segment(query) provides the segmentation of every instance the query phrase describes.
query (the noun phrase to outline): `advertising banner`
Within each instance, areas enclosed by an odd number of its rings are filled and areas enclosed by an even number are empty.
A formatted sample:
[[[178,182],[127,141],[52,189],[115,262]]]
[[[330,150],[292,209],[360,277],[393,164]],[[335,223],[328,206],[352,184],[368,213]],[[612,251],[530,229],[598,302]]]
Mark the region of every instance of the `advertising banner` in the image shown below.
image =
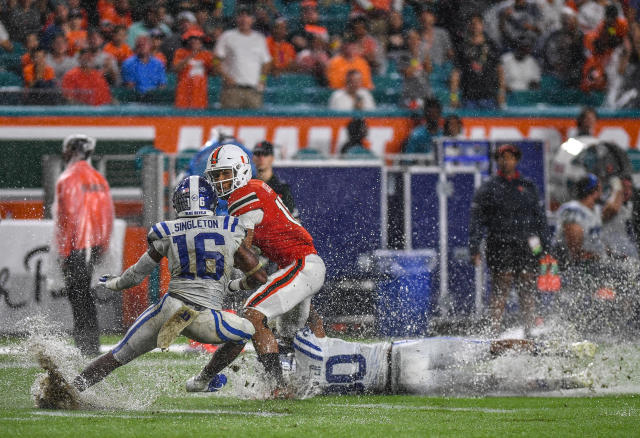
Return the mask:
[[[169,153],[198,148],[210,137],[212,130],[216,129],[239,138],[251,148],[258,142],[267,139],[278,146],[278,158],[292,158],[299,149],[309,147],[317,149],[328,155],[336,154],[341,144],[346,141],[346,127],[350,117],[337,117],[219,116],[55,116],[22,116],[10,117],[2,116],[0,120],[0,140],[17,139],[61,139],[70,134],[79,132],[107,140],[140,140],[152,142],[156,148]],[[566,117],[507,117],[495,118],[463,117],[463,137],[471,139],[504,140],[534,139],[543,141],[553,147],[575,132],[575,119]],[[415,123],[408,117],[376,117],[365,117],[369,128],[368,138],[371,150],[378,155],[399,152]],[[599,119],[595,135],[604,140],[614,141],[624,148],[640,149],[640,121],[630,118]]]

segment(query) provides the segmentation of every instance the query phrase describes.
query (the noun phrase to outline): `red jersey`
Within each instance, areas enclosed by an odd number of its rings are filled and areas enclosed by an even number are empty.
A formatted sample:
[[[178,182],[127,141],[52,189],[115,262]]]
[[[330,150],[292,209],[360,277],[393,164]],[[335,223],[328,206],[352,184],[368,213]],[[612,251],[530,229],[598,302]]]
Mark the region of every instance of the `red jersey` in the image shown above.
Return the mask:
[[[56,227],[56,238],[59,254],[67,258],[72,250],[80,250],[98,246],[104,249],[108,248],[113,226],[114,214],[114,208],[108,184],[102,175],[85,160],[81,160],[68,166],[59,178],[56,184],[56,196],[54,212]]]
[[[239,216],[250,211],[261,209],[264,215],[261,223],[255,226],[253,244],[260,248],[264,256],[278,264],[282,268],[307,255],[317,253],[311,236],[291,214],[275,191],[264,182],[253,178],[247,185],[237,189],[228,198],[228,210],[231,215]]]

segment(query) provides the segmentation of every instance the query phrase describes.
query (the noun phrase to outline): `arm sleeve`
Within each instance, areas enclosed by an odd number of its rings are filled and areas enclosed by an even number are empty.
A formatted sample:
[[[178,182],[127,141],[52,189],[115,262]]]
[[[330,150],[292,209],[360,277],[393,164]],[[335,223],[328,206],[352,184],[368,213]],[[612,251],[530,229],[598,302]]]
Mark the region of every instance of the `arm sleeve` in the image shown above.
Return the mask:
[[[239,216],[241,226],[246,229],[255,229],[256,225],[260,224],[264,216],[262,209],[258,209],[256,210],[252,210]]]
[[[138,284],[151,273],[158,264],[149,256],[148,252],[145,252],[136,263],[127,269],[116,282],[116,290],[123,290]]]

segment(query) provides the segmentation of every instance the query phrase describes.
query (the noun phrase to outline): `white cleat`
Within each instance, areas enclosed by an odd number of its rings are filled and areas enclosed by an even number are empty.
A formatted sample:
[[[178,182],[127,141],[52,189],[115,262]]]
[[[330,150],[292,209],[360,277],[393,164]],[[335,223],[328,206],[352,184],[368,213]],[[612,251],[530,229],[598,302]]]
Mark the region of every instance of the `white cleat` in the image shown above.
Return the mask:
[[[199,374],[188,379],[185,386],[187,392],[216,392],[223,388],[227,384],[227,379],[225,374],[216,374],[212,379],[208,380],[203,379]]]

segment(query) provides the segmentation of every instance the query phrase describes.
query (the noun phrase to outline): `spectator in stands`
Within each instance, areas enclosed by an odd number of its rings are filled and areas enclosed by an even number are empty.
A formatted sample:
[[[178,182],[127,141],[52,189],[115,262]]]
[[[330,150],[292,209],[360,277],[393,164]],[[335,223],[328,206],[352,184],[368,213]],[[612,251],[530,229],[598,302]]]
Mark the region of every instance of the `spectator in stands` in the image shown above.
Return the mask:
[[[52,42],[56,35],[61,33],[65,35],[69,29],[69,9],[65,1],[59,1],[55,3],[54,14],[54,21],[49,25],[44,28],[40,37],[40,45],[44,47],[45,49],[50,50]]]
[[[256,144],[253,150],[253,162],[257,170],[257,174],[253,177],[259,179],[265,182],[279,195],[287,209],[292,213],[294,217],[298,217],[298,214],[289,184],[280,180],[277,175],[273,172],[274,152],[273,144],[265,140]]]
[[[213,56],[210,52],[203,49],[203,41],[204,33],[196,27],[186,31],[182,36],[185,46],[177,50],[173,59],[173,69],[178,75],[177,81],[175,105],[178,108],[190,108],[203,109],[208,107],[208,76],[214,72]]]
[[[196,28],[196,19],[194,14],[189,11],[184,11],[177,14],[174,26],[174,32],[169,34],[165,34],[161,49],[167,60],[168,64],[172,65],[174,56],[178,49],[183,48],[183,43],[182,36],[192,27]],[[155,29],[162,30],[157,28]]]
[[[66,35],[69,44],[69,54],[74,56],[80,46],[86,46],[88,37],[86,29],[82,28],[82,22],[83,18],[82,11],[78,9],[69,11],[69,28],[65,35]]]
[[[265,36],[251,29],[254,19],[249,10],[245,8],[238,8],[236,14],[236,28],[224,32],[217,43],[215,49],[215,55],[219,62],[220,71],[223,81],[220,101],[222,108],[238,108],[252,109],[261,108],[263,104],[263,94],[272,60],[268,50]]]
[[[537,39],[541,34],[541,30],[539,26],[542,18],[540,11],[535,3],[524,0],[514,0],[513,6],[507,6],[501,10],[499,17],[499,23],[502,39],[503,46],[508,49],[514,50],[521,39],[523,35],[532,36]]]
[[[596,29],[585,36],[585,45],[588,50],[590,55],[587,59],[583,68],[583,74],[581,88],[584,92],[595,91],[601,91],[605,89],[607,84],[607,79],[605,70],[608,63],[615,48],[622,44],[628,33],[628,24],[625,18],[619,17],[617,7],[610,3],[605,9],[605,18]]]
[[[38,47],[33,53],[33,63],[26,65],[23,69],[23,75],[24,83],[26,88],[52,88],[56,86],[56,77],[53,69],[46,61],[46,52],[44,48]]]
[[[446,116],[444,120],[444,125],[443,136],[451,138],[464,138],[463,125],[461,118],[455,114],[451,114]]]
[[[143,19],[134,23],[129,27],[127,44],[131,47],[133,47],[138,36],[142,34],[149,34],[153,28],[158,28],[161,30],[167,35],[171,35],[171,29],[165,24],[160,21],[157,5],[152,1],[145,3],[142,9],[142,15]],[[195,23],[195,17],[193,19]]]
[[[103,2],[104,6],[101,10],[99,10],[100,21],[106,20],[110,22],[115,26],[121,26],[128,28],[133,24],[132,13],[129,0],[113,0],[113,2]]]
[[[276,76],[282,73],[294,71],[296,66],[295,61],[296,57],[296,53],[292,44],[287,41],[287,20],[283,17],[279,17],[274,23],[271,35],[266,38],[267,45],[272,59],[272,74]]]
[[[442,136],[441,121],[442,107],[440,101],[434,97],[425,97],[424,101],[423,110],[424,119],[422,124],[413,129],[410,134],[403,152],[410,154],[428,154],[431,156],[427,158],[433,162],[435,158],[435,153],[434,140]]]
[[[9,34],[6,28],[1,20],[0,21],[0,49],[1,49],[7,52],[12,52],[13,50],[13,44],[10,39]]]
[[[111,103],[112,99],[108,84],[102,72],[96,69],[91,67],[91,63],[93,55],[90,49],[86,48],[81,48],[78,53],[78,58],[79,66],[72,69],[63,76],[62,83],[63,96],[72,104],[102,105]]]
[[[116,60],[119,66],[122,66],[123,62],[134,54],[130,46],[125,42],[127,37],[127,28],[121,25],[115,26],[111,37],[111,41],[104,45],[104,51],[113,56]]]
[[[421,51],[427,54],[430,60],[433,65],[440,66],[453,60],[454,54],[453,46],[448,31],[435,25],[437,19],[434,11],[429,8],[424,8],[421,13],[419,22],[420,26]]]
[[[545,64],[545,70],[549,73],[558,78],[563,80],[565,84],[571,87],[577,88],[581,82],[582,70],[585,61],[584,46],[584,35],[578,26],[575,12],[570,8],[564,7],[561,14],[562,20],[562,27],[549,35],[545,42],[542,50]]]
[[[450,105],[456,107],[461,105],[466,108],[487,109],[494,109],[505,104],[506,100],[506,88],[504,82],[504,73],[499,61],[499,55],[496,48],[486,37],[484,33],[483,18],[476,14],[471,20],[470,30],[464,44],[460,49],[451,77],[450,96]]]
[[[157,59],[162,63],[166,71],[167,65],[167,59],[161,49],[162,47],[163,41],[165,37],[164,33],[159,29],[153,29],[150,34],[151,39],[152,43],[152,56]]]
[[[329,101],[329,109],[339,111],[367,111],[375,109],[375,102],[369,90],[362,86],[362,74],[357,70],[350,70],[347,74],[345,87],[332,92]]]
[[[534,321],[534,312],[536,284],[539,257],[550,248],[550,238],[544,205],[533,182],[521,176],[516,168],[522,154],[515,145],[507,144],[499,147],[496,153],[498,174],[483,183],[474,194],[469,230],[470,254],[475,265],[479,267],[481,262],[480,245],[486,232],[486,259],[491,275],[492,288],[490,298],[491,331],[494,336],[500,332],[506,301],[512,288],[516,289],[519,297],[522,322],[525,329],[525,337],[529,337]]]
[[[115,58],[104,50],[104,37],[98,28],[91,28],[88,32],[88,46],[91,51],[92,55],[90,64],[92,68],[96,69],[101,72],[107,81],[112,86],[119,86],[121,82],[120,68]]]
[[[37,33],[33,32],[34,33],[30,33],[26,36],[25,47],[25,53],[21,57],[21,65],[23,68],[27,65],[33,63],[33,55],[36,49],[40,47],[40,43],[39,42]]]
[[[531,55],[532,45],[531,37],[523,34],[520,38],[513,51],[503,54],[501,58],[501,63],[504,70],[505,84],[508,91],[522,91],[531,90],[539,88],[541,80],[541,70],[535,58]]]
[[[328,43],[328,34],[320,32],[311,32],[307,35],[310,41],[308,47],[297,53],[296,62],[298,71],[310,74],[314,77],[319,85],[323,86],[327,85],[326,71],[330,57],[327,47]]]
[[[352,153],[357,150],[366,149],[368,150],[370,145],[366,138],[368,134],[368,127],[366,121],[361,118],[352,118],[348,124],[347,127],[348,140],[340,148],[340,154],[344,155],[345,154]]]
[[[350,20],[347,27],[349,33],[355,42],[358,55],[364,58],[369,64],[371,72],[375,75],[383,74],[385,72],[387,63],[384,50],[379,41],[370,34],[368,30],[368,22],[365,16],[356,16]]]
[[[352,6],[351,17],[360,16],[365,16],[370,24],[370,30],[373,35],[381,41],[384,37],[388,28],[388,18],[391,11],[395,11],[402,12],[403,2],[399,0],[351,0]]]
[[[167,79],[164,66],[161,61],[152,56],[152,45],[151,38],[145,35],[141,35],[136,42],[135,50],[135,54],[126,60],[122,66],[122,77],[124,85],[130,89],[134,89],[137,93],[144,94],[148,92],[166,87]]]
[[[328,33],[327,28],[321,25],[319,21],[319,15],[317,9],[317,2],[305,0],[301,3],[299,23],[298,27],[292,30],[292,34],[290,40],[298,53],[308,47],[309,40],[308,35],[310,33],[322,35],[322,34],[326,35],[328,41]]]
[[[392,11],[389,17],[389,22],[386,36],[384,42],[386,49],[387,57],[392,61],[396,62],[403,52],[407,50],[406,34],[405,33],[403,17],[401,13],[397,11]]]
[[[38,33],[41,29],[41,13],[35,1],[36,0],[19,0],[14,2],[14,6],[8,9],[5,23],[8,27],[8,31],[11,40],[24,44],[28,34],[34,32]]]
[[[606,98],[605,105],[609,108],[615,109],[626,108],[640,108],[640,27],[632,26],[630,33],[631,39],[625,39],[622,46],[616,49],[607,69],[607,76],[609,79],[609,86]]]
[[[337,89],[345,87],[346,81],[346,76],[348,71],[353,70],[357,70],[361,72],[363,79],[363,86],[371,91],[374,87],[370,67],[366,60],[357,54],[357,47],[354,41],[349,39],[343,42],[340,54],[333,56],[330,60],[327,66],[327,78],[330,88]]]
[[[408,50],[399,57],[397,69],[403,76],[402,105],[414,111],[422,108],[424,97],[432,94],[429,76],[432,70],[432,65],[428,50],[423,50],[423,45],[419,33],[415,30],[410,30],[407,34],[407,44]]]
[[[582,31],[586,34],[596,29],[597,27],[603,20],[605,15],[605,7],[609,2],[609,0],[576,0],[572,2],[568,0],[567,4],[573,3],[573,7],[576,9],[578,22]]]
[[[54,69],[56,79],[60,84],[65,73],[78,66],[77,59],[68,55],[68,44],[67,39],[64,34],[57,34],[53,41],[50,53],[46,55],[46,62]]]

